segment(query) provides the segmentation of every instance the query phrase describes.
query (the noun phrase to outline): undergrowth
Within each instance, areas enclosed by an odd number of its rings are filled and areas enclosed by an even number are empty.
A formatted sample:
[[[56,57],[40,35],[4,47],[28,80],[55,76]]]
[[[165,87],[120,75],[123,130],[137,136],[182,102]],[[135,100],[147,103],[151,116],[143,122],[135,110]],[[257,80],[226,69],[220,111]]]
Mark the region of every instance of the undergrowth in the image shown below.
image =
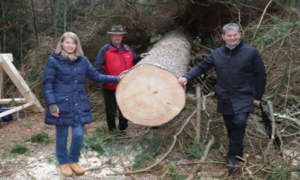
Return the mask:
[[[34,125],[34,123],[33,122],[29,122],[27,123],[21,124],[20,127],[29,127]]]
[[[106,127],[102,126],[98,126],[96,129],[96,134],[92,136],[84,138],[83,147],[85,150],[96,151],[99,155],[108,154],[112,155],[112,153],[116,152],[118,143],[119,141],[116,137],[120,135],[121,131],[117,130],[113,131],[108,131]],[[113,150],[115,147],[115,151]]]
[[[36,134],[31,137],[30,140],[32,142],[46,143],[47,144],[51,142],[51,141],[49,137],[48,133],[41,132],[41,133]]]
[[[168,168],[169,175],[171,176],[172,180],[181,180],[186,179],[186,176],[182,175],[179,174],[176,170],[176,168],[174,164],[171,164]]]
[[[11,150],[10,153],[21,154],[23,154],[29,151],[29,149],[26,145],[22,145],[22,144],[17,143],[15,144],[14,145]]]
[[[135,157],[133,166],[135,167],[133,168],[139,169],[147,167],[151,165],[155,160],[156,154],[157,156],[160,152],[159,151],[161,143],[161,139],[156,137],[152,137],[154,138],[144,138],[139,141],[142,144],[140,144],[143,148],[142,152]]]
[[[204,154],[204,149],[202,144],[198,143],[191,143],[193,144],[187,145],[184,147],[184,151],[187,156],[187,158],[192,159],[200,159]]]
[[[271,177],[271,180],[288,180],[292,179],[292,174],[290,173],[294,172],[298,177],[300,174],[300,166],[293,166],[295,167],[291,166],[287,165],[287,166],[285,165],[281,165],[283,166],[279,166],[274,169],[274,173]]]

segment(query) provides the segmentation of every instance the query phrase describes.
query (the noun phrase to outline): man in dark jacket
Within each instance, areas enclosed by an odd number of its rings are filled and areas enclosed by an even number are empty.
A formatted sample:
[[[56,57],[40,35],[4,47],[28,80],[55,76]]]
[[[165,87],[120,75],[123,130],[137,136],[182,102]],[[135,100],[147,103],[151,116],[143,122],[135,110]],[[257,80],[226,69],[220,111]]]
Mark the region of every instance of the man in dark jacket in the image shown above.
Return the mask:
[[[94,66],[99,73],[107,75],[114,75],[118,76],[122,72],[131,68],[138,62],[143,58],[149,54],[147,53],[143,53],[137,56],[134,52],[129,46],[122,43],[123,37],[126,32],[123,31],[123,27],[119,24],[118,26],[114,25],[111,30],[112,31],[107,33],[111,35],[111,42],[103,46],[98,52]],[[116,84],[105,84],[103,87],[105,102],[106,115],[108,127],[110,131],[116,129],[116,124],[115,120],[117,107],[116,97],[115,99]],[[119,109],[119,124],[118,129],[122,130],[126,129],[128,125],[127,120],[122,114]]]
[[[229,148],[226,159],[229,165],[229,172],[238,172],[241,168],[231,165],[238,165],[236,156],[243,157],[243,142],[246,126],[246,122],[250,112],[254,111],[254,105],[258,106],[265,90],[266,80],[266,75],[263,61],[257,49],[251,46],[244,44],[241,39],[241,30],[239,25],[235,23],[228,23],[222,29],[222,38],[225,42],[223,46],[216,49],[202,62],[178,79],[179,84],[185,85],[189,81],[204,73],[213,67],[215,68],[217,76],[217,84],[216,82],[215,92],[218,98],[217,112],[222,114],[227,130],[229,141]]]

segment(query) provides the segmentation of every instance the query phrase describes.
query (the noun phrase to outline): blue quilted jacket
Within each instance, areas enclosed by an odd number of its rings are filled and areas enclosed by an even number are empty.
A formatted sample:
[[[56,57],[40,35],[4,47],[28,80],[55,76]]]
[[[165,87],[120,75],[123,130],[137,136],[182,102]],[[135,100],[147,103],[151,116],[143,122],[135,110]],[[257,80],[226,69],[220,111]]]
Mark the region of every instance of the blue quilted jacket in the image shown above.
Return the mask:
[[[44,88],[43,91],[44,96],[47,106],[53,104],[57,104],[60,112],[58,118],[52,116],[48,108],[46,109],[45,123],[54,125],[63,126],[78,126],[79,123],[83,124],[92,123],[92,115],[90,106],[85,87],[85,79],[87,75],[91,80],[96,82],[104,84],[113,83],[117,83],[117,77],[115,76],[103,75],[98,73],[85,56],[80,57],[75,61],[71,61],[65,58],[61,54],[55,55],[53,51],[50,58],[49,58],[45,69],[43,83]]]

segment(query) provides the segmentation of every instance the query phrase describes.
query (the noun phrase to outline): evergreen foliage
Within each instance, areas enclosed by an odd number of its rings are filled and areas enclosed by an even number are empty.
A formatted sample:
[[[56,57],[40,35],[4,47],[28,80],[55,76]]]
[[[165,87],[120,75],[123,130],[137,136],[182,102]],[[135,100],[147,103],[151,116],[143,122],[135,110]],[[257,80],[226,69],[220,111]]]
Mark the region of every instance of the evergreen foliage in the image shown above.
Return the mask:
[[[21,154],[23,154],[29,151],[29,148],[25,145],[19,144],[21,143],[18,143],[14,144],[14,145],[11,150],[10,153]]]
[[[204,149],[202,145],[203,144],[197,143],[193,142],[195,143],[189,144],[191,145],[187,145],[184,147],[184,151],[187,156],[187,158],[192,159],[201,159],[201,158],[204,154]]]
[[[40,142],[45,143],[47,144],[51,142],[50,138],[49,137],[48,133],[41,132],[41,133],[36,134],[34,135],[30,138],[31,142]]]
[[[288,35],[287,32],[292,32],[298,27],[300,27],[300,23],[298,22],[283,22],[276,16],[271,16],[270,22],[269,22],[272,27],[269,31],[264,33],[263,35],[259,37],[255,40],[255,44],[262,46],[269,45],[276,41],[285,37]],[[262,26],[261,28],[263,28]]]
[[[179,174],[176,170],[176,168],[174,164],[171,164],[168,168],[169,173],[172,179],[173,180],[183,180],[187,178],[186,176],[182,175]]]
[[[83,46],[85,54],[93,64],[98,49],[111,40],[107,34],[113,24],[122,24],[127,32],[124,39],[124,43],[128,44],[138,53],[147,51],[147,47],[157,42],[166,32],[176,29],[182,29],[189,34],[192,47],[192,67],[207,57],[211,50],[223,44],[220,34],[222,25],[229,22],[239,22],[243,28],[243,41],[256,47],[262,54],[268,73],[268,82],[264,100],[273,100],[275,114],[292,115],[292,118],[299,119],[299,94],[300,90],[299,81],[299,56],[300,0],[275,0],[263,15],[264,10],[269,0],[256,1],[242,0],[219,1],[215,0],[178,0],[174,1],[170,0],[159,1],[155,0],[50,0],[41,1],[33,0],[36,14],[37,32],[39,41],[36,45],[33,23],[32,10],[29,1],[23,0],[0,0],[0,53],[13,53],[15,66],[19,69],[28,84],[39,100],[43,101],[42,92],[42,83],[45,65],[50,53],[55,47],[59,37],[66,31],[74,31],[79,37]],[[261,171],[250,168],[256,177],[283,180],[291,178],[291,172],[299,173],[299,166],[292,167],[289,160],[277,158],[285,162],[284,166],[272,159],[276,151],[265,150],[263,132],[258,130],[259,126],[247,126],[248,149],[255,148],[259,144],[260,152],[264,155]],[[98,127],[95,134],[84,139],[84,145],[85,150],[97,151],[100,155],[114,156],[122,145],[123,138],[113,138],[120,136],[120,131],[109,132],[103,127]],[[145,137],[139,137],[140,141],[130,140],[132,147],[142,151],[135,158],[133,166],[137,169],[147,167],[155,162],[157,154],[161,153],[162,139]],[[180,150],[191,159],[203,157],[203,146],[184,139],[186,137],[193,139],[194,127],[182,132]],[[99,95],[101,87],[87,81],[87,88],[95,118],[100,120],[104,113],[104,108]],[[277,132],[292,140],[299,135],[298,124],[294,125],[287,119],[281,120],[281,124],[276,124],[283,129]],[[198,79],[196,83],[205,88],[206,93],[213,92],[216,75],[212,72]],[[48,134],[40,133],[31,137],[31,142],[50,142]],[[24,144],[15,144],[10,153],[24,153],[30,150]],[[217,123],[212,123],[206,135],[225,134],[221,129],[213,126]],[[175,165],[171,164],[168,169],[168,174],[174,179],[182,179],[176,171]],[[219,154],[226,152],[226,148],[216,140],[218,152],[210,155],[224,158]],[[14,85],[4,76],[4,91]],[[253,113],[248,122],[258,121]],[[17,97],[11,90],[6,93],[11,97]],[[179,121],[169,132],[181,126]],[[215,122],[223,124],[219,118],[211,119]],[[251,157],[250,162],[255,161],[260,163],[258,159]],[[165,136],[166,141],[173,138],[170,136]],[[254,39],[252,36],[257,29],[257,34]],[[31,122],[20,126],[31,126]],[[90,94],[95,92],[99,92],[94,97]],[[211,103],[209,108],[216,110]],[[8,155],[2,152],[2,158]],[[264,20],[259,24],[261,16]],[[202,132],[206,132],[202,125]]]
[[[3,53],[13,53],[15,62],[13,62],[17,65],[23,65],[22,60],[23,62],[23,57],[29,50],[33,48],[31,39],[32,37],[31,19],[30,8],[27,0],[2,0],[0,3],[0,13],[1,17],[0,34],[0,43],[1,41],[0,52]]]
[[[141,145],[144,146],[142,152],[135,157],[133,166],[137,169],[141,169],[149,166],[155,162],[155,159],[156,155],[160,152],[157,150],[159,150],[161,139],[157,138],[146,138],[142,140],[144,141],[140,141]]]

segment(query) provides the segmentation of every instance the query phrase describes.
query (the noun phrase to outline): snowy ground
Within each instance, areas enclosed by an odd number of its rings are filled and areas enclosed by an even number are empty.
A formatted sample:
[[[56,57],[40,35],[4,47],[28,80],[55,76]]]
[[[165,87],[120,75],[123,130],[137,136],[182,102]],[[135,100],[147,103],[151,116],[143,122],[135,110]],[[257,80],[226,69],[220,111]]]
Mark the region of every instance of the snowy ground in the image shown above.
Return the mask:
[[[61,173],[59,166],[56,159],[54,151],[50,150],[46,152],[41,152],[34,157],[19,156],[14,159],[8,159],[0,162],[2,166],[10,166],[11,168],[6,170],[7,173],[0,177],[0,179],[7,180],[30,180],[34,179],[41,180],[46,180],[77,179],[81,180],[86,179],[120,180],[127,179],[132,179],[129,177],[124,175],[112,176],[106,176],[109,174],[124,172],[124,168],[130,169],[131,163],[137,152],[133,152],[122,157],[108,157],[100,156],[100,158],[96,152],[84,152],[81,156],[79,164],[87,170],[85,174],[81,176],[76,176],[75,174],[71,177],[64,177]],[[149,179],[157,179],[153,176],[146,176],[142,178],[144,180]]]

